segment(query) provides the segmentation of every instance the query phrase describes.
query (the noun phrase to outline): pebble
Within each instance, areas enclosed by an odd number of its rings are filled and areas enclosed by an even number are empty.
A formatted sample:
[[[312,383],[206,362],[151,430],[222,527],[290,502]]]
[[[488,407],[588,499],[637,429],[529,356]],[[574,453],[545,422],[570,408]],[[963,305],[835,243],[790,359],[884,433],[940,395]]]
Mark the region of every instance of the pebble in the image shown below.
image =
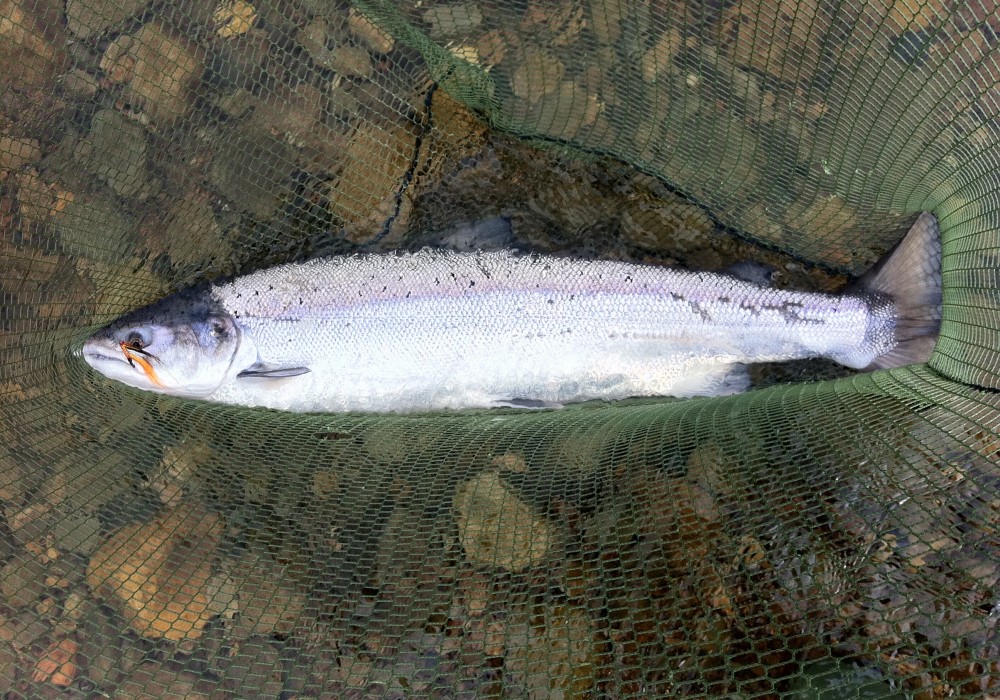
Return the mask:
[[[458,517],[459,536],[466,556],[479,565],[500,567],[515,572],[539,563],[546,555],[554,535],[551,527],[543,517],[536,515],[528,505],[521,500],[515,491],[509,489],[498,471],[488,471],[460,485],[453,500]]]
[[[0,645],[0,696],[4,696],[14,688],[17,682],[18,660],[18,655],[13,652],[7,644]]]
[[[257,18],[256,8],[251,4],[242,0],[231,0],[220,3],[214,11],[213,18],[216,34],[223,38],[229,38],[247,33],[253,26]]]
[[[352,78],[370,78],[373,72],[373,68],[370,56],[365,49],[345,44],[340,46],[333,50],[328,65],[342,75]]]
[[[44,578],[45,574],[45,568],[34,559],[21,554],[6,564],[0,571],[0,593],[8,605],[19,608],[35,604],[45,590]]]
[[[66,47],[67,41],[60,19],[62,9],[61,4],[47,0],[7,0],[0,4],[0,64],[5,69],[0,72],[0,95],[4,95],[8,89],[25,90],[44,86],[67,61]]]
[[[381,29],[363,14],[353,7],[349,14],[348,24],[351,32],[372,50],[381,53],[388,53],[393,50],[395,45],[393,37]]]
[[[241,643],[225,673],[224,681],[238,697],[278,698],[282,690],[282,669],[280,656],[277,649],[265,637],[253,637]]]
[[[115,194],[125,197],[143,197],[148,195],[149,177],[146,160],[147,144],[145,131],[141,125],[113,110],[105,109],[94,114],[90,131],[78,142],[74,151],[74,158],[88,171],[109,186]]]
[[[57,642],[53,642],[37,661],[31,679],[36,683],[51,683],[56,686],[64,688],[72,684],[79,672],[79,667],[76,662],[76,655],[81,646],[73,639],[64,638]]]
[[[293,169],[294,151],[284,140],[252,129],[240,129],[220,135],[218,151],[209,171],[212,185],[238,209],[262,218],[274,213],[281,184]]]
[[[77,37],[84,40],[103,33],[108,29],[118,24],[128,17],[135,14],[148,4],[148,0],[67,0],[66,7],[66,16],[67,26],[71,33]]]
[[[199,638],[204,627],[211,618],[224,612],[235,593],[213,577],[213,560],[224,526],[219,516],[193,503],[186,503],[162,513],[150,523],[135,523],[119,529],[93,555],[87,569],[87,584],[100,596],[117,606],[137,632],[149,638],[176,641]]]
[[[41,158],[41,150],[38,140],[30,138],[24,138],[2,135],[0,139],[0,170],[15,170],[27,163],[33,163]]]
[[[69,201],[52,218],[63,252],[79,258],[88,258],[110,262],[119,261],[135,246],[136,236],[134,219],[111,198],[96,194],[91,198],[75,197]]]
[[[57,521],[53,527],[52,534],[56,544],[61,549],[87,555],[91,554],[101,542],[99,537],[101,525],[97,517],[83,513],[73,513],[70,515]]]
[[[133,108],[141,110],[148,118],[160,124],[169,124],[187,115],[193,105],[193,96],[205,67],[205,52],[200,47],[155,21],[142,26],[134,35],[124,35],[111,42],[101,60],[101,66],[111,80],[125,84],[123,97]]]
[[[566,69],[564,63],[549,52],[539,49],[528,49],[523,61],[513,75],[511,86],[514,95],[525,99],[532,103],[537,102],[541,97],[558,89]]]
[[[431,26],[430,33],[431,37],[437,39],[465,34],[481,25],[483,20],[482,13],[477,5],[470,3],[449,3],[435,5],[424,12],[423,19]]]
[[[67,73],[62,80],[62,85],[67,94],[70,96],[82,99],[86,99],[94,96],[99,88],[99,83],[96,77],[82,69],[77,68]]]

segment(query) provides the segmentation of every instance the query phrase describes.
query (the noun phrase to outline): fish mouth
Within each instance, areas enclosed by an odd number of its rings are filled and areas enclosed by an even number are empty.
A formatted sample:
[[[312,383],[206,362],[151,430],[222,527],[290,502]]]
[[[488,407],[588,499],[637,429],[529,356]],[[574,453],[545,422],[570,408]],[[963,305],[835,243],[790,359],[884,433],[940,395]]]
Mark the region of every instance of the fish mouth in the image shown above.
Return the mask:
[[[97,367],[96,363],[112,361],[113,362],[125,362],[124,358],[119,354],[107,354],[110,352],[114,352],[98,341],[91,339],[85,342],[79,352],[86,362],[92,366]]]

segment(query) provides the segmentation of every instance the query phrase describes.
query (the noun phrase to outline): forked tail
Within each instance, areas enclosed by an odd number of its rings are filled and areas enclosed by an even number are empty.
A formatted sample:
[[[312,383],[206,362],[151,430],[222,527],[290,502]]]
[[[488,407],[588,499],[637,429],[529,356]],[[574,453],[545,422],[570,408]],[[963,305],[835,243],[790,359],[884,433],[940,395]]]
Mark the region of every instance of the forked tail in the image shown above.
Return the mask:
[[[939,331],[942,312],[941,268],[942,251],[939,226],[933,214],[924,211],[919,217],[903,239],[853,286],[854,293],[890,299],[895,307],[895,343],[891,350],[878,357],[869,365],[868,369],[890,368],[927,361],[932,353]]]

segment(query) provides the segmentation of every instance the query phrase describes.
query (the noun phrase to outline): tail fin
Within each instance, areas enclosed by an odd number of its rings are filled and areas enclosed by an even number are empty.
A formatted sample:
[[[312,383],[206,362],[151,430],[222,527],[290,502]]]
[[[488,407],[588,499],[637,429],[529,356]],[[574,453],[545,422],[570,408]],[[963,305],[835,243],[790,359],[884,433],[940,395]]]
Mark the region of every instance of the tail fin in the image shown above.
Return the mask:
[[[896,312],[895,345],[890,351],[878,357],[869,365],[868,369],[890,368],[927,361],[937,340],[942,314],[941,266],[942,251],[939,226],[933,214],[924,211],[917,219],[904,238],[852,286],[852,292],[863,294],[873,294],[891,299]]]

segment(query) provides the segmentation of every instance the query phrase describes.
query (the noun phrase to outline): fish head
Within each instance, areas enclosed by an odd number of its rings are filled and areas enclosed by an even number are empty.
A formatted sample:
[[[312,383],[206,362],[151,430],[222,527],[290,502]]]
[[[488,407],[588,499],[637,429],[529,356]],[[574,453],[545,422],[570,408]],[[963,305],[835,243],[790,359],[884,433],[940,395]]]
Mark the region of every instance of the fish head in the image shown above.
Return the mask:
[[[231,316],[216,305],[194,295],[178,294],[128,314],[96,332],[83,343],[82,354],[86,362],[97,371],[110,378],[139,389],[188,398],[202,398],[212,393],[244,368],[236,365],[240,357],[242,332]]]

